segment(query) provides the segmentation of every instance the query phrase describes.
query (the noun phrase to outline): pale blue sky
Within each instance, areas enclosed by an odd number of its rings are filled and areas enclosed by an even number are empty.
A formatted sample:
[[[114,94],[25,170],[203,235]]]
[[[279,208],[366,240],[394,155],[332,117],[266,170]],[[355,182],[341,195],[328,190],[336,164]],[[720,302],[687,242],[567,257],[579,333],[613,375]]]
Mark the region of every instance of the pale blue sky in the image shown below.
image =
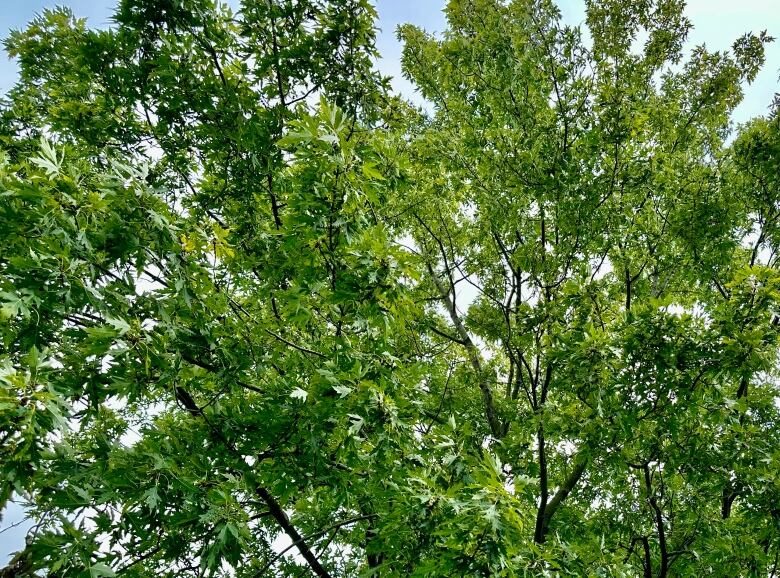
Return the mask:
[[[745,32],[767,29],[770,35],[780,38],[780,0],[688,0],[687,14],[695,25],[690,45],[705,43],[711,49],[727,49],[736,38]],[[412,87],[402,77],[400,71],[400,46],[394,37],[397,24],[412,22],[431,31],[441,30],[444,26],[443,9],[446,0],[375,0],[379,12],[381,32],[378,39],[378,47],[383,57],[380,66],[385,73],[394,76],[394,87],[412,97]],[[86,17],[91,25],[107,27],[115,0],[0,0],[0,35],[9,29],[23,27],[37,11],[59,4],[70,6],[76,15]],[[777,91],[777,80],[780,69],[780,42],[769,46],[766,65],[755,82],[746,92],[745,100],[736,112],[735,119],[740,122],[765,112],[773,94]],[[566,22],[579,23],[584,20],[584,0],[558,0]],[[14,82],[16,66],[6,58],[0,57],[0,93],[4,93]],[[239,0],[229,0],[229,4],[237,4]]]
[[[768,48],[766,65],[753,84],[746,89],[746,98],[735,113],[735,120],[742,122],[754,116],[765,114],[774,94],[778,89],[778,75],[780,68],[780,0],[688,0],[687,14],[695,26],[690,38],[690,46],[704,43],[711,49],[726,50],[736,38],[748,31],[756,32],[765,29],[779,40]],[[414,99],[413,88],[401,77],[400,64],[401,47],[395,38],[395,27],[402,23],[411,22],[431,31],[441,30],[445,24],[442,12],[445,0],[376,0],[381,31],[377,43],[380,52],[383,56],[380,67],[383,72],[394,77],[395,89]],[[101,27],[108,26],[115,0],[0,0],[0,33],[4,38],[8,30],[23,27],[42,8],[58,5],[69,5],[77,16],[87,17],[90,25]],[[6,563],[9,553],[22,547],[27,524],[8,528],[23,517],[19,507],[10,507],[0,525],[0,567]],[[584,0],[558,0],[567,23],[579,24],[584,20]],[[4,57],[0,57],[0,93],[4,93],[15,83],[16,65]]]

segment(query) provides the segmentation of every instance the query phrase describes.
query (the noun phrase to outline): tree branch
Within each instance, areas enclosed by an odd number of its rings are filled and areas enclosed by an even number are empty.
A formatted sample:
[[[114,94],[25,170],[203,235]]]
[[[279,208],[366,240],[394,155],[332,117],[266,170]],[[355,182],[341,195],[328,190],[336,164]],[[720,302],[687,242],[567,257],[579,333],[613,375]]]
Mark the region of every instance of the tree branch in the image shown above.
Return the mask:
[[[544,542],[548,531],[550,522],[563,503],[575,488],[585,471],[589,461],[585,453],[586,448],[582,448],[574,457],[574,465],[572,470],[542,512],[541,519],[537,519],[537,526],[540,530],[538,543]]]
[[[487,380],[480,353],[458,315],[453,302],[449,297],[449,293],[429,263],[428,270],[436,287],[439,292],[463,346],[466,350],[469,360],[476,374],[479,387],[481,391],[487,420],[493,437],[499,439],[505,435],[505,429],[497,414],[491,388]]]

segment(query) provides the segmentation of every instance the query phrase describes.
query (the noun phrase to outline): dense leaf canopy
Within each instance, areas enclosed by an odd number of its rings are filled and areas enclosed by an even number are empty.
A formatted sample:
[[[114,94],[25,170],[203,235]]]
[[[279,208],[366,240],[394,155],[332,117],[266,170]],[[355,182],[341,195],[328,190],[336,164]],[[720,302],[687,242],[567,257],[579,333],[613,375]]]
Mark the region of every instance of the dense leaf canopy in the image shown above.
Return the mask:
[[[0,109],[0,504],[22,500],[35,522],[24,547],[0,575],[68,577],[135,576],[776,576],[780,554],[780,395],[777,382],[780,327],[780,118],[775,111],[734,129],[729,117],[762,64],[769,36],[746,34],[726,53],[684,47],[690,28],[681,0],[588,0],[585,27],[566,26],[551,0],[450,0],[447,30],[436,36],[402,25],[403,70],[429,104],[418,110],[393,93],[375,67],[375,11],[369,0],[244,0],[235,12],[215,0],[120,0],[109,30],[92,30],[65,8],[45,12],[5,42],[22,73]]]

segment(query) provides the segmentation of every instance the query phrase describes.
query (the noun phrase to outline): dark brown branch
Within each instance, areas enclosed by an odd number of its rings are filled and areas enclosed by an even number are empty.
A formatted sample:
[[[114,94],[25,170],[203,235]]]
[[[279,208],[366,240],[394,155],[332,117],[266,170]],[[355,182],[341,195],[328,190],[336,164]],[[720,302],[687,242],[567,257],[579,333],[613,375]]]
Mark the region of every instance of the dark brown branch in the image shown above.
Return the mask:
[[[479,387],[481,391],[487,420],[493,437],[500,439],[505,433],[505,429],[496,412],[492,391],[487,379],[479,351],[470,336],[457,313],[454,303],[449,296],[449,292],[444,286],[436,273],[429,263],[428,271],[438,291],[466,351],[470,362],[476,374]]]
[[[199,359],[187,353],[179,352],[179,354],[183,360],[204,370],[214,373],[220,373],[220,368],[217,367],[209,363]],[[235,379],[235,383],[241,387],[250,391],[263,394],[265,390],[249,384],[241,380]]]
[[[288,340],[274,332],[269,329],[265,328],[265,332],[282,342],[291,347],[295,349],[304,353],[310,354],[327,360],[327,356],[317,351],[296,344]]]
[[[286,514],[279,504],[264,487],[258,485],[255,491],[267,505],[270,513],[282,529],[288,536],[292,540],[292,544],[277,555],[277,557],[268,563],[273,564],[278,558],[291,548],[296,547],[301,555],[307,562],[314,573],[321,578],[331,578],[330,573],[323,567],[306,542],[307,539],[316,536],[310,536],[305,538],[299,534],[297,530],[290,522]],[[267,568],[271,566],[266,565],[256,576],[262,576]],[[325,531],[330,531],[330,527]]]
[[[202,409],[197,405],[189,392],[181,386],[175,386],[175,396],[178,402],[194,417],[201,415]]]
[[[643,564],[644,574],[644,578],[652,578],[652,560],[649,543],[647,536],[642,536],[641,541],[643,546],[644,558]]]
[[[322,530],[304,537],[300,537],[298,541],[294,542],[282,550],[259,570],[254,576],[259,577],[264,576],[265,572],[271,568],[275,562],[281,558],[285,553],[294,547],[298,546],[303,541],[322,536],[335,529],[361,521],[370,519],[376,517],[376,514],[368,514],[359,516],[340,522],[331,525]]]
[[[571,471],[553,497],[546,506],[542,515],[541,524],[541,540],[536,541],[540,543],[544,541],[549,528],[550,522],[563,503],[575,488],[585,471],[589,460],[585,453],[588,448],[584,448],[578,452],[574,458],[574,465]],[[537,520],[538,525],[541,520]]]
[[[441,337],[462,345],[466,346],[466,343],[462,340],[445,332],[438,329],[433,325],[428,325],[429,329]]]
[[[660,554],[661,556],[658,578],[666,578],[668,574],[669,558],[666,539],[663,516],[662,512],[652,488],[652,483],[649,466],[646,462],[643,466],[644,479],[647,495],[647,500],[654,513],[656,527],[659,543]]]
[[[534,541],[539,544],[545,542],[545,520],[548,501],[548,476],[546,456],[546,450],[544,432],[541,423],[543,420],[540,419],[540,425],[537,432],[537,443],[538,459],[540,474],[540,493],[539,504],[537,512],[534,536]]]
[[[292,524],[281,506],[265,487],[260,484],[238,450],[225,436],[222,431],[215,427],[198,408],[197,416],[204,421],[212,433],[224,446],[238,457],[244,479],[251,485],[254,492],[268,506],[268,512],[292,541],[291,547],[296,547],[301,555],[306,561],[314,574],[322,578],[331,578],[330,574],[322,565],[307,543],[305,538],[301,536],[297,530]],[[180,395],[179,389],[183,392],[182,397],[191,401],[191,395],[183,389],[177,387],[177,399]],[[197,408],[193,400],[191,405]]]

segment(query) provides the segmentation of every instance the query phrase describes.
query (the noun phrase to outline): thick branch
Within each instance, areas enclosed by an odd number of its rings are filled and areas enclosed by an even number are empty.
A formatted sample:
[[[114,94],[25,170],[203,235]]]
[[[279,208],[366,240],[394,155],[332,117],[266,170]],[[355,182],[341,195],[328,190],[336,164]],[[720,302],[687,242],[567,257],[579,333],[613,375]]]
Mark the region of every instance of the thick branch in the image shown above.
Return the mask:
[[[195,403],[190,393],[182,387],[176,387],[176,398],[181,401],[194,417],[199,417],[204,420],[214,436],[222,442],[224,446],[237,456],[246,481],[252,484],[254,493],[268,506],[268,512],[287,535],[314,573],[321,578],[331,578],[330,573],[324,568],[303,537],[299,534],[278,502],[256,479],[248,465],[233,444],[225,438],[223,433],[212,425]]]
[[[644,578],[652,578],[652,560],[648,538],[644,535],[641,539],[643,547],[644,557],[643,565],[644,573]]]
[[[565,480],[562,486],[558,490],[549,503],[545,513],[545,530],[546,530],[552,517],[558,510],[564,501],[574,489],[584,473],[586,469],[588,461],[585,457],[578,455],[575,459],[574,467]]]
[[[546,506],[541,522],[541,539],[536,542],[543,542],[546,536],[551,520],[562,504],[575,488],[587,468],[588,463],[588,459],[583,450],[579,450],[581,451],[575,456],[573,468],[553,497]]]
[[[647,500],[653,511],[654,515],[658,538],[661,558],[658,578],[665,578],[668,574],[669,557],[667,548],[663,516],[662,512],[652,488],[649,465],[645,463],[643,467],[645,485],[648,496]]]
[[[543,543],[545,540],[545,520],[548,503],[548,475],[546,457],[546,451],[544,434],[541,424],[537,433],[537,440],[538,458],[540,473],[540,493],[539,504],[537,512],[534,539],[535,543]]]
[[[269,507],[269,511],[279,525],[292,541],[292,543],[289,548],[296,547],[301,555],[307,562],[314,573],[321,578],[330,578],[330,575],[321,564],[308,545],[305,538],[299,534],[297,530],[290,522],[286,514],[279,504],[269,492],[263,486],[258,486],[255,491]],[[357,520],[352,520],[345,523],[351,523]]]
[[[481,391],[487,420],[493,437],[500,438],[505,434],[505,430],[496,412],[492,391],[483,367],[480,353],[462,322],[449,295],[449,291],[445,287],[432,267],[428,265],[429,272],[451,319],[462,344],[466,350],[470,362],[477,376],[478,384]]]

